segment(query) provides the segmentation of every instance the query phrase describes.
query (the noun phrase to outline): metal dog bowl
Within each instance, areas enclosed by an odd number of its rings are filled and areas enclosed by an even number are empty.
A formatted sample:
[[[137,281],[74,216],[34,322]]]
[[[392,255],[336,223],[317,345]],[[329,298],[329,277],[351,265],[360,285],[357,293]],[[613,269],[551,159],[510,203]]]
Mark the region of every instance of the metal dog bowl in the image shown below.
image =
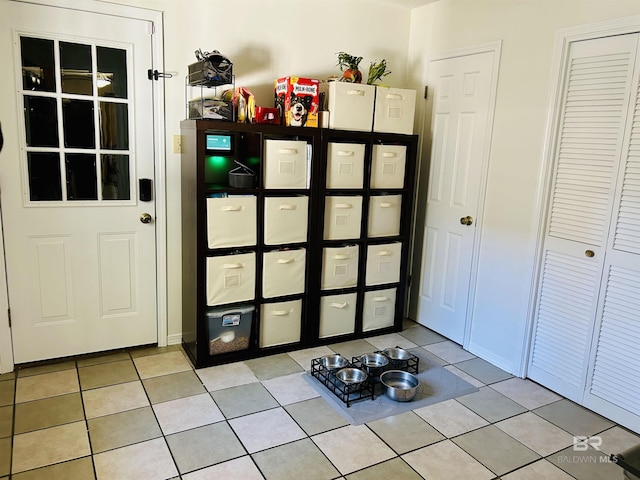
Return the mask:
[[[320,358],[320,362],[324,367],[331,370],[345,367],[348,363],[348,360],[340,355],[337,354],[333,355],[328,355]]]
[[[377,353],[371,353],[365,354],[360,356],[359,359],[363,366],[370,369],[380,368],[386,366],[389,362],[388,358],[384,355]]]
[[[411,358],[411,354],[407,351],[400,348],[396,347],[394,348],[386,348],[383,352],[387,357],[393,360],[403,361],[407,361]]]
[[[364,382],[367,378],[367,374],[362,370],[356,368],[350,367],[346,367],[348,368],[343,368],[336,373],[336,377],[341,381],[346,384],[356,384]]]
[[[419,383],[419,379],[411,373],[399,370],[391,370],[381,373],[380,380],[385,389],[385,393],[391,400],[403,402],[410,401],[416,396]]]

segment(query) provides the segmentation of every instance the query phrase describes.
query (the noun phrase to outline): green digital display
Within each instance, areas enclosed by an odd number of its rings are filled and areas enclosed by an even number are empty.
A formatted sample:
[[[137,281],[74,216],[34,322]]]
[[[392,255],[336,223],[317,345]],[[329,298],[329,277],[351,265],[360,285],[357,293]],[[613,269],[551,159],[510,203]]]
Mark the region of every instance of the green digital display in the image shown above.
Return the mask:
[[[231,135],[219,134],[206,134],[206,150],[209,150],[223,152],[231,152],[232,148],[232,139]]]

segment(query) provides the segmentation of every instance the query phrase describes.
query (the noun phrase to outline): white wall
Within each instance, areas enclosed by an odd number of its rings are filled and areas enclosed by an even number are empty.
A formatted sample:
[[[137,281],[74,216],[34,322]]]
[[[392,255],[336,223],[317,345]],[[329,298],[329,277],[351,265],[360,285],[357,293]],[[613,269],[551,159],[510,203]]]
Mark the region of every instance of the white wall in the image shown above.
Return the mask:
[[[169,297],[168,302],[168,333],[171,342],[179,341],[181,332],[180,155],[172,153],[172,135],[180,133],[180,122],[185,116],[185,92],[184,81],[188,65],[197,61],[193,51],[200,48],[204,51],[218,50],[233,62],[237,86],[246,86],[256,97],[256,105],[273,107],[273,82],[275,78],[290,75],[322,79],[338,73],[336,53],[342,50],[364,58],[360,65],[365,76],[370,62],[385,58],[392,74],[384,78],[386,84],[399,87],[406,86],[407,50],[409,38],[410,10],[363,0],[325,0],[321,1],[290,0],[118,0],[113,3],[164,11],[165,71],[177,73],[174,78],[165,80],[166,91],[168,268]],[[380,27],[380,18],[385,18],[386,26]]]
[[[442,0],[412,11],[409,50],[409,85],[422,88],[427,56],[502,40],[502,48],[484,213],[478,270],[469,350],[514,373],[519,373],[526,351],[528,314],[539,216],[544,141],[549,102],[554,35],[561,28],[640,14],[640,2],[636,0]],[[419,104],[419,116],[423,115],[423,105]],[[428,123],[423,135],[428,135]]]

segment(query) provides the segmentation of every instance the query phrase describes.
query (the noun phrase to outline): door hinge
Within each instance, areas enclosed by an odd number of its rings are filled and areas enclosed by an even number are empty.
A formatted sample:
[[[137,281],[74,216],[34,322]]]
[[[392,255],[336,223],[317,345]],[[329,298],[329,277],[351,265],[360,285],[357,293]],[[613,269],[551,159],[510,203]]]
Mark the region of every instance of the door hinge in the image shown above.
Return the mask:
[[[429,86],[425,85],[424,90],[424,99],[427,99],[428,87]]]
[[[148,69],[148,79],[151,80],[156,80],[156,81],[160,78],[172,78],[174,75],[170,73],[160,72],[157,70]]]
[[[8,310],[8,314],[7,312],[8,318],[8,325],[10,329],[12,325],[11,318],[11,312],[9,308]]]

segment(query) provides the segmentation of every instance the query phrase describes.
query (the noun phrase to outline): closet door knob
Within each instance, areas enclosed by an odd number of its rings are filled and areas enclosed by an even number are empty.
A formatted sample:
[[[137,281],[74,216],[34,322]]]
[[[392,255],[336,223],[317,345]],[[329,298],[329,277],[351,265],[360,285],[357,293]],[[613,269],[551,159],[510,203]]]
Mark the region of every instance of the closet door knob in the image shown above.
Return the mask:
[[[473,222],[473,218],[470,216],[465,216],[467,217],[462,217],[460,218],[460,222],[462,225],[466,225],[468,226],[472,224]]]
[[[586,250],[585,252],[585,256],[590,258],[595,256],[595,254],[593,250]]]

